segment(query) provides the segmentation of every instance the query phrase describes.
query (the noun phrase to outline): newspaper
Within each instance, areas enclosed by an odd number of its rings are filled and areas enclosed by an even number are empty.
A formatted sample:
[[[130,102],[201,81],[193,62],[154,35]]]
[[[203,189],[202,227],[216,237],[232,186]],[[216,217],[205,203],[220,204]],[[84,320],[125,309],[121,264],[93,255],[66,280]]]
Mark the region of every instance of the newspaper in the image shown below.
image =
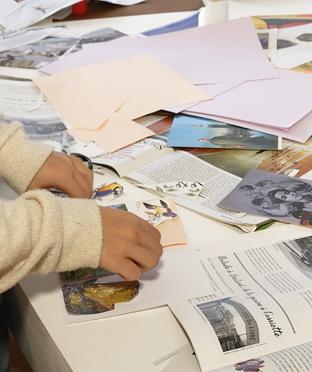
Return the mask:
[[[32,82],[28,81],[0,79],[0,111],[3,116],[3,120],[7,122],[18,121],[22,123],[25,131],[29,138],[33,140],[46,142],[52,144],[56,149],[62,144],[63,134],[66,130],[66,128],[49,103],[43,96],[37,87]]]
[[[40,31],[43,29],[34,29],[8,32],[0,34],[0,74],[4,76],[10,76],[20,78],[25,78],[32,79],[39,75],[38,69],[69,53],[73,53],[79,50],[89,43],[106,42],[126,35],[112,28],[105,28],[84,34],[78,37],[65,37],[58,33],[65,28],[63,27],[55,27],[45,28],[45,31]],[[3,43],[3,50],[1,50],[1,35],[6,40],[6,44]]]
[[[0,25],[2,25],[4,29],[9,30],[16,30],[24,28],[36,23],[63,9],[72,5],[78,2],[80,0],[1,0],[0,11]]]
[[[244,244],[233,249],[231,254],[228,249],[218,249],[218,256],[212,257],[202,252],[198,256],[214,290],[214,295],[190,298],[170,304],[171,309],[190,337],[202,371],[212,371],[225,372],[235,370],[309,372],[312,361],[311,323],[306,321],[312,316],[312,235],[261,246]],[[258,362],[258,369],[251,369],[252,365],[256,366]]]
[[[252,358],[238,362],[232,365],[211,371],[214,372],[222,372],[245,371],[252,372],[256,371],[261,372],[310,372],[310,366],[312,362],[312,342],[304,343],[303,344],[258,357]],[[164,361],[160,366],[162,372],[173,372],[180,371],[199,372],[200,368],[195,358],[193,350],[190,345],[186,345],[173,353],[173,356],[167,356],[170,358],[165,367],[163,367]]]
[[[184,151],[175,151],[151,162],[133,172],[127,174],[126,178],[132,181],[145,184],[150,184],[176,181],[182,179],[186,181],[191,181],[195,179],[203,184],[204,186],[198,198],[194,201],[177,197],[176,200],[177,204],[193,210],[199,213],[222,222],[240,227],[243,231],[248,232],[254,231],[258,225],[265,223],[268,219],[251,216],[245,213],[228,211],[217,207],[217,205],[241,180],[241,178],[214,166]]]
[[[61,27],[47,27],[45,28],[33,28],[24,30],[16,31],[9,31],[0,33],[0,52],[11,49],[20,47],[26,44],[33,43],[47,37],[52,34],[56,33]]]

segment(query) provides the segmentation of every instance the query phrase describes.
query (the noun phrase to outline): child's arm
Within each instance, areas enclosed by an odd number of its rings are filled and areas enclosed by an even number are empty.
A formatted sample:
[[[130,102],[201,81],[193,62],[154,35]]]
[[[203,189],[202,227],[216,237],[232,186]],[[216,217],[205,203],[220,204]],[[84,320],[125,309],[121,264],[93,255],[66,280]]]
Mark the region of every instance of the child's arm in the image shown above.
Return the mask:
[[[27,190],[56,188],[66,193],[71,197],[90,198],[92,194],[93,178],[93,173],[85,166],[81,160],[73,156],[68,156],[61,153],[54,152],[50,146],[31,142],[26,139],[20,124],[14,123],[7,125],[0,122],[0,178],[2,178],[14,189],[19,193],[25,192]]]
[[[0,201],[0,293],[11,287],[31,272],[45,273],[72,270],[82,267],[101,267],[119,274],[129,280],[138,279],[143,272],[151,269],[157,264],[162,252],[159,232],[143,220],[129,213],[108,208],[100,208],[94,201],[82,199],[58,198],[46,191],[28,191],[15,201]],[[15,190],[21,193],[28,188],[35,188],[49,186],[57,180],[64,180],[64,176],[59,178],[58,171],[65,166],[61,158],[55,170],[51,172],[51,158],[54,168],[53,150],[45,146],[30,143],[25,138],[19,125],[14,124],[7,126],[0,123],[0,177],[4,178]],[[72,192],[75,185],[71,184],[67,193]],[[58,186],[62,189],[64,185],[63,181]]]

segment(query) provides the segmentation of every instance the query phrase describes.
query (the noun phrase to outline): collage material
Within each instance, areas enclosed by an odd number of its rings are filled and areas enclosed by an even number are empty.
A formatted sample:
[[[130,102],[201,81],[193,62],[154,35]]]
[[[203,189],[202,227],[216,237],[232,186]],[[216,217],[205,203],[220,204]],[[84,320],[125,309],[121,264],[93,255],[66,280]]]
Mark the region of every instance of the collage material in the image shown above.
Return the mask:
[[[177,209],[175,203],[171,200],[163,198],[159,199],[153,198],[155,199],[141,200],[134,202],[127,202],[127,207],[129,211],[137,215],[151,224],[161,233],[161,245],[165,248],[181,246],[185,246],[187,243],[187,238],[181,219],[176,210]]]
[[[137,207],[138,215],[145,220],[155,227],[167,221],[177,218],[177,213],[173,210],[173,206],[166,200],[160,199],[154,199],[150,200],[144,201],[137,203]]]
[[[217,206],[227,209],[238,211],[266,217],[284,222],[292,223],[312,228],[312,181],[267,172],[260,170],[251,170],[244,178]]]
[[[265,130],[267,133],[284,138],[303,143],[307,141],[311,137],[312,133],[312,129],[310,124],[312,119],[312,113],[310,113],[301,119],[295,124],[287,130],[282,128],[271,127],[267,126],[265,127],[262,125],[240,120],[229,118],[221,118],[217,116],[203,114],[190,111],[186,111],[185,114],[201,117],[203,117],[214,120],[221,120],[226,123],[242,127],[249,129],[258,131]]]
[[[281,145],[281,139],[275,136],[269,134],[227,124],[223,122],[214,120],[184,115],[179,115],[174,118],[167,142],[167,146],[178,147],[205,148],[226,148],[270,150],[279,149]]]
[[[42,71],[49,74],[53,74],[74,68],[79,66],[130,57],[130,56],[151,54],[185,78],[196,84],[221,83],[232,81],[234,75],[236,80],[242,81],[259,79],[274,78],[279,76],[264,54],[251,20],[247,18],[243,18],[229,22],[222,22],[206,26],[160,35],[143,38],[122,38],[103,45],[90,45],[82,51],[74,55],[55,62],[45,67]],[[202,48],[203,42],[207,47]],[[220,60],[224,62],[220,66]],[[240,43],[236,43],[239,38]],[[187,48],[188,53],[184,53]]]
[[[311,112],[312,106],[310,97],[305,94],[299,96],[298,92],[304,92],[312,90],[312,76],[292,71],[278,69],[281,78],[258,81],[250,81],[240,85],[228,91],[212,100],[203,102],[191,107],[187,110],[194,112],[207,114],[217,116],[216,120],[221,120],[225,117],[253,123],[275,128],[284,129],[288,129]],[[247,106],[246,102],[251,102]]]
[[[129,119],[134,119],[170,106],[209,99],[208,95],[181,77],[174,71],[168,68],[153,57],[145,56],[129,58],[117,61],[104,63],[83,67],[49,77],[36,78],[34,81],[51,102],[60,116],[68,121],[65,123],[73,128],[93,129],[104,123],[109,113],[118,110],[118,114],[122,114]],[[103,114],[103,105],[97,103],[107,101],[108,103]],[[109,90],[103,90],[103,86],[110,86]],[[87,116],[84,110],[89,107]],[[123,102],[118,109],[118,103]]]
[[[173,182],[153,184],[137,184],[138,187],[149,190],[155,191],[160,193],[192,199],[196,199],[199,195],[204,185],[200,182],[196,181],[177,181]]]
[[[77,271],[62,273],[60,278],[62,285],[62,295],[65,312],[65,323],[72,323],[81,322],[134,312],[165,305],[173,298],[180,299],[185,295],[190,295],[195,292],[198,296],[211,291],[211,287],[204,271],[199,262],[187,248],[182,248],[178,250],[166,250],[163,255],[158,266],[150,272],[144,273],[140,281],[123,281],[121,276],[98,269],[83,268]],[[184,273],[183,279],[173,273],[178,271]],[[181,294],[181,285],[184,289]]]

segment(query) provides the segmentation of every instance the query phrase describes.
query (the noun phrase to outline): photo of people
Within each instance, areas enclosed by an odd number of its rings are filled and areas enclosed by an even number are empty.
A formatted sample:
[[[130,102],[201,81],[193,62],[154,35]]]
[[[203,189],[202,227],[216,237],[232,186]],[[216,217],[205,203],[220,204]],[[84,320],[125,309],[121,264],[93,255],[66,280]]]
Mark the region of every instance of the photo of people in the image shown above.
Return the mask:
[[[276,136],[231,125],[221,122],[209,119],[185,115],[176,115],[173,122],[168,138],[167,145],[172,147],[211,148],[247,149],[279,149],[280,141],[278,137]]]
[[[219,341],[221,347],[224,352],[241,348],[259,343],[259,333],[258,326],[255,319],[246,307],[240,303],[235,301],[230,298],[225,298],[220,300],[204,303],[197,305],[200,311],[209,322],[213,328]]]
[[[217,205],[222,208],[268,217],[280,221],[312,227],[312,181],[298,179],[296,178],[266,172],[258,170],[252,170],[247,175],[235,188],[231,193]]]

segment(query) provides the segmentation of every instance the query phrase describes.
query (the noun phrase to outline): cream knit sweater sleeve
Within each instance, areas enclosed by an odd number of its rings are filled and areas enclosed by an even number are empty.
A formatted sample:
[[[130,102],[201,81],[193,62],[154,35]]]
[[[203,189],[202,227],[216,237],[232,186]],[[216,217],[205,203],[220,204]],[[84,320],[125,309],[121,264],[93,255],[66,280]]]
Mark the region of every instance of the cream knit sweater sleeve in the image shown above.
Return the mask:
[[[102,243],[102,232],[100,210],[96,203],[90,200],[58,198],[46,191],[38,190],[25,193],[13,201],[0,201],[0,293],[11,287],[28,274],[33,272],[42,273],[71,270],[81,267],[97,267],[99,261]],[[18,124],[5,125],[0,123],[0,177],[20,193],[25,191],[33,177],[51,153],[52,149],[42,145],[34,144],[25,140],[23,132]]]

